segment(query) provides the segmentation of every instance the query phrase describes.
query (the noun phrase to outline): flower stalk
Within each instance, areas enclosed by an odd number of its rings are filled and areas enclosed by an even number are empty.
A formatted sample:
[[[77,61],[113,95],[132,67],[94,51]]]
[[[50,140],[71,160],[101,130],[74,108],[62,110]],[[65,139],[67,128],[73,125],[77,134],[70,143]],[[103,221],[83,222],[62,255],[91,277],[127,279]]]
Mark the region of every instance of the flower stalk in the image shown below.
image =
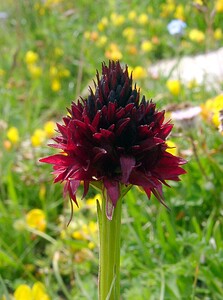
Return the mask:
[[[100,247],[99,262],[99,300],[116,300],[120,299],[120,244],[121,222],[121,217],[122,199],[118,199],[113,215],[112,220],[108,220],[106,213],[106,203],[105,199],[103,199],[101,208],[99,202],[97,205],[99,228]]]

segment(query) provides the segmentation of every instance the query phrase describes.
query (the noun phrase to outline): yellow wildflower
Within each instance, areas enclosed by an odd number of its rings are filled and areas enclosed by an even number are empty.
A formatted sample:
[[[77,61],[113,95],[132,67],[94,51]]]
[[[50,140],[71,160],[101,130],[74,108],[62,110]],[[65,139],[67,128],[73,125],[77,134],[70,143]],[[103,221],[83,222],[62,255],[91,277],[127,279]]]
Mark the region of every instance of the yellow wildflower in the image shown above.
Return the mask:
[[[73,206],[73,209],[74,213],[79,213],[85,206],[83,204],[82,198],[81,200],[78,196],[77,198],[78,206],[76,205]],[[65,152],[64,155],[67,155]]]
[[[46,132],[44,130],[40,129],[36,129],[31,137],[31,142],[32,146],[37,147],[41,145],[42,145],[46,138]]]
[[[120,50],[119,49],[118,45],[114,43],[111,43],[109,46],[108,50],[106,50],[105,55],[108,59],[116,61],[117,60],[123,59],[122,58],[122,54]]]
[[[5,74],[5,70],[1,69],[0,70],[0,77],[3,77]]]
[[[121,51],[117,50],[115,51],[110,52],[110,53],[109,55],[106,51],[106,57],[110,58],[110,59],[115,61],[118,60],[122,59],[122,55]]]
[[[26,64],[33,64],[37,62],[39,58],[38,54],[37,53],[30,50],[30,51],[27,52],[25,56],[25,60]]]
[[[153,13],[154,15],[154,10],[152,6],[148,6],[147,11],[148,13],[152,15]]]
[[[40,6],[40,3],[35,3],[34,6],[34,8],[36,11],[39,10]]]
[[[95,246],[96,246],[94,242],[90,241],[88,244],[88,248],[91,250],[95,248]]]
[[[114,26],[120,26],[124,23],[125,19],[126,18],[122,15],[120,15],[116,13],[112,13],[110,17],[111,18],[111,22],[112,22]]]
[[[92,208],[92,207],[96,208],[96,201],[98,200],[101,205],[102,199],[102,198],[101,194],[97,194],[92,198],[90,198],[86,200],[86,203],[88,208]]]
[[[16,144],[18,143],[20,139],[18,129],[15,127],[10,127],[7,132],[6,135],[7,133],[7,137],[12,144]]]
[[[85,240],[85,236],[82,231],[77,230],[73,232],[72,237],[77,240]]]
[[[167,140],[167,143],[166,141],[168,148],[167,147],[166,152],[170,152],[169,153],[176,156],[177,154],[178,156],[178,152],[176,146],[176,145],[173,141],[169,140]]]
[[[60,238],[62,239],[66,239],[68,235],[67,236],[67,231],[65,230],[61,230],[60,233]]]
[[[175,9],[175,4],[173,0],[167,0],[166,3],[161,4],[161,11],[160,16],[163,17],[168,17]]]
[[[86,200],[86,204],[88,209],[90,209],[92,213],[96,213],[97,211],[97,204],[96,206],[97,199],[101,205],[102,199],[102,198],[101,194],[97,194],[92,198],[90,198]]]
[[[78,240],[91,240],[94,236],[98,229],[97,223],[92,221],[90,221],[89,224],[83,224],[81,228],[80,229],[73,232],[72,237]]]
[[[99,35],[97,31],[94,31],[90,33],[90,40],[94,42],[98,40]]]
[[[132,27],[127,27],[123,30],[122,34],[127,40],[128,42],[132,42],[134,40],[136,33],[135,29]]]
[[[203,42],[205,38],[205,34],[201,31],[197,29],[193,29],[189,32],[189,36],[190,40],[195,42],[199,43]]]
[[[44,285],[40,282],[36,282],[33,286],[32,288],[32,292],[33,300],[48,300],[50,299],[48,295],[46,294],[46,290]]]
[[[97,25],[99,31],[103,31],[108,24],[108,19],[105,17],[103,17]]]
[[[181,84],[179,80],[168,80],[166,84],[167,87],[171,94],[175,96],[179,95],[179,94],[181,90]]]
[[[217,96],[213,99],[214,104],[213,102],[213,116],[212,120],[215,126],[218,127],[220,125],[219,112],[219,111],[223,109],[223,94],[221,94]]]
[[[25,284],[21,284],[15,291],[14,296],[15,300],[32,300],[32,292],[31,288],[27,285]]]
[[[51,83],[51,87],[52,91],[57,92],[61,90],[61,84],[59,80],[57,79],[53,79]]]
[[[50,138],[54,136],[55,132],[55,122],[51,121],[49,121],[45,123],[44,126],[44,131],[46,134],[48,138]]]
[[[201,6],[203,5],[203,1],[201,0],[194,0],[193,3]]]
[[[150,52],[152,50],[153,46],[152,42],[148,40],[146,40],[142,42],[141,47],[142,51],[145,52]]]
[[[98,228],[98,226],[96,222],[90,221],[89,224],[84,224],[82,228],[83,232],[87,238],[91,238],[91,236],[92,236],[97,232]]]
[[[188,88],[191,89],[192,89],[198,86],[198,84],[196,80],[197,79],[193,79],[189,81],[187,85]]]
[[[223,94],[221,94],[213,98],[207,100],[205,104],[201,105],[202,111],[202,116],[206,119],[210,121],[217,127],[220,125],[219,112],[219,111],[223,109]]]
[[[45,14],[46,10],[43,6],[41,7],[40,7],[39,11],[38,11],[40,16],[46,15]]]
[[[44,232],[46,228],[46,217],[44,211],[40,209],[31,209],[26,215],[26,222],[29,227],[36,229],[40,231]]]
[[[97,42],[97,46],[99,47],[103,47],[107,42],[107,38],[104,34],[103,36],[100,36]]]
[[[62,0],[46,0],[44,3],[45,7],[49,8],[57,5],[60,4]]]
[[[43,184],[41,184],[39,190],[39,198],[42,202],[45,198],[46,194],[46,186]]]
[[[177,19],[181,19],[179,20],[185,21],[184,6],[182,4],[178,4],[180,5],[177,5],[174,15],[174,17]]]
[[[63,56],[64,52],[65,51],[61,48],[57,47],[54,49],[54,53],[56,57],[59,57]]]
[[[53,66],[51,66],[49,72],[50,76],[52,77],[56,77],[58,75],[58,71],[57,67]]]
[[[213,123],[215,127],[219,127],[220,123],[219,116],[219,111],[215,110],[213,113],[212,119],[212,123]]]
[[[217,12],[223,12],[223,0],[217,0],[215,3],[215,8]]]
[[[132,21],[135,20],[137,15],[135,11],[133,10],[129,12],[128,15],[128,19]]]
[[[90,35],[91,35],[90,31],[85,31],[84,34],[85,39],[88,39],[86,40],[90,39]]]
[[[210,116],[209,116],[212,110],[213,101],[212,99],[208,99],[204,104],[201,104],[201,114],[204,119],[210,119]]]
[[[60,70],[58,75],[60,76],[58,77],[64,77],[65,78],[70,77],[70,70],[69,70],[65,68],[61,68],[61,70]]]
[[[222,29],[221,28],[217,28],[214,32],[214,36],[215,40],[221,40],[223,36],[222,31]]]
[[[14,299],[17,300],[50,300],[50,299],[46,292],[45,286],[40,282],[36,282],[33,286],[32,289],[27,285],[26,284],[22,284],[18,286],[14,293]]]
[[[137,20],[138,24],[142,25],[146,25],[148,22],[148,15],[144,13],[143,13],[139,15]]]
[[[147,74],[146,70],[142,67],[140,66],[136,66],[136,67],[132,69],[133,68],[129,68],[129,72],[130,72],[132,71],[132,75],[134,80],[141,79],[145,78]]]
[[[36,79],[40,77],[42,74],[42,68],[34,64],[29,64],[28,67],[29,72],[32,77],[32,78],[36,78]]]

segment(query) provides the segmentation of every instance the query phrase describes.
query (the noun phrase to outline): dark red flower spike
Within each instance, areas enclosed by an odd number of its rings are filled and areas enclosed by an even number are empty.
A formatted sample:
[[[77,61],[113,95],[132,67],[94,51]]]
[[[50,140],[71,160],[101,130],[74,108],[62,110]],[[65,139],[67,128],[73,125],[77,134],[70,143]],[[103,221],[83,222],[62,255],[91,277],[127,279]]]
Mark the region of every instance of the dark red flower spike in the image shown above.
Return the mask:
[[[79,100],[76,103],[72,102],[68,115],[63,118],[63,125],[57,124],[59,135],[54,139],[55,143],[51,146],[62,150],[62,154],[57,154],[41,159],[41,162],[53,164],[55,182],[66,182],[64,192],[69,194],[72,200],[77,204],[76,193],[82,180],[84,184],[84,196],[88,193],[89,184],[97,181],[101,182],[106,195],[107,207],[107,217],[111,220],[113,211],[120,196],[122,187],[132,185],[140,186],[150,198],[152,192],[160,202],[164,204],[164,200],[162,192],[162,185],[166,184],[166,180],[179,180],[179,175],[186,173],[180,166],[186,161],[167,152],[166,139],[174,126],[168,122],[164,124],[164,111],[158,112],[153,101],[146,101],[144,96],[140,99],[140,93],[132,82],[132,76],[128,74],[128,68],[122,69],[119,62],[110,61],[108,66],[103,62],[102,67],[102,77],[97,72],[97,81],[95,85],[95,92],[90,89],[88,98]]]

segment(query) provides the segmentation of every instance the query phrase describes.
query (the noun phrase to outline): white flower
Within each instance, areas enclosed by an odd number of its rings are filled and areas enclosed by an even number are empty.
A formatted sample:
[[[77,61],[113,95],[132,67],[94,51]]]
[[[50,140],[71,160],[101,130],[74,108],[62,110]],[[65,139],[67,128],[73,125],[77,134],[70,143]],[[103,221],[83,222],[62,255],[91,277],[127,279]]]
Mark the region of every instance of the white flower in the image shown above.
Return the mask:
[[[201,110],[202,109],[198,106],[194,107],[190,107],[183,110],[179,110],[172,112],[172,114],[171,115],[173,120],[180,120],[191,119],[195,117],[200,114]]]
[[[6,12],[0,11],[0,20],[4,20],[8,18],[8,14]]]
[[[171,35],[176,36],[181,36],[184,32],[184,28],[186,28],[186,23],[181,20],[177,19],[175,19],[171,21],[167,26],[168,31]]]
[[[200,114],[201,110],[202,109],[198,106],[194,107],[190,107],[185,109],[175,111],[171,113],[171,118],[176,121],[176,124],[181,128],[185,130],[190,130],[191,128],[195,128]]]

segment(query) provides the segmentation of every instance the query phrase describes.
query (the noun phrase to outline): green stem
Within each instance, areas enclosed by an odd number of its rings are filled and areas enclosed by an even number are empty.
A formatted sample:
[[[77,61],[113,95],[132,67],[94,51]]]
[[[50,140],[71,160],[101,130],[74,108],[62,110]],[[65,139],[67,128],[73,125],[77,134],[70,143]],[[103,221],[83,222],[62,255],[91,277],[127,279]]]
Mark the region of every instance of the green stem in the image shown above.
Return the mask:
[[[99,230],[100,239],[99,276],[99,300],[120,300],[120,239],[121,219],[121,215],[122,199],[119,199],[115,208],[114,211],[112,220],[109,220],[106,215],[106,201],[107,200],[103,199],[102,204],[102,209],[98,208]]]

